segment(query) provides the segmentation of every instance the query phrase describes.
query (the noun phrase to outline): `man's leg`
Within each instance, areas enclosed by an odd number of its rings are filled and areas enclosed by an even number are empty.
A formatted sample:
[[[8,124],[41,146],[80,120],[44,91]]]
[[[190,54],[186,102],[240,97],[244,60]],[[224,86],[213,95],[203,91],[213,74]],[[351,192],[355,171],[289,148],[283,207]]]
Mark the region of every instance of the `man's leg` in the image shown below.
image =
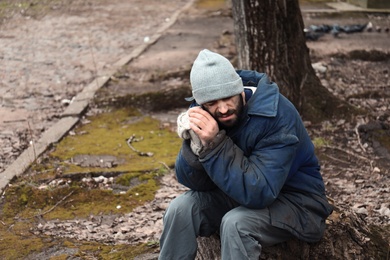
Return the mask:
[[[160,239],[160,254],[159,259],[173,260],[178,259],[182,260],[195,258],[197,250],[197,242],[196,238],[199,236],[209,236],[218,231],[222,218],[227,212],[236,206],[235,202],[218,189],[210,192],[201,192],[189,191],[174,199],[170,204],[164,216],[164,227],[162,235]]]
[[[225,260],[230,259],[234,260],[239,259],[259,259],[261,252],[262,246],[269,246],[288,240],[294,236],[291,233],[285,230],[272,226],[268,209],[250,209],[243,207],[238,207],[228,212],[223,218],[220,229],[221,241],[222,259]]]

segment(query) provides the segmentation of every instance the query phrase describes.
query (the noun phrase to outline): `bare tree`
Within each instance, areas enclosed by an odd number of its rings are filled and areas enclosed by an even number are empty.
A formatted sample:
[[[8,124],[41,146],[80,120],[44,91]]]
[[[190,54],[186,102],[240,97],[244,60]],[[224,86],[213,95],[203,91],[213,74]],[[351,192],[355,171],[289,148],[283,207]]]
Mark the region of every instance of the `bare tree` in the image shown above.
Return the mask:
[[[291,100],[303,116],[312,121],[319,121],[326,117],[331,117],[335,115],[340,115],[340,110],[346,114],[352,108],[347,104],[337,99],[322,85],[311,65],[310,55],[304,33],[304,25],[298,0],[232,0],[232,8],[238,57],[238,67],[244,69],[251,69],[267,73],[271,79],[277,83],[282,93]]]

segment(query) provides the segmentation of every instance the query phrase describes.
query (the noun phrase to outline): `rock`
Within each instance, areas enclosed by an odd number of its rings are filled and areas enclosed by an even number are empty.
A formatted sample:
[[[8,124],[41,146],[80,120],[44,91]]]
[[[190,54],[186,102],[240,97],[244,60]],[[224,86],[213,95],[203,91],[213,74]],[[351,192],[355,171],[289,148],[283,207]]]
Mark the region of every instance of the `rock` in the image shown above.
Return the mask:
[[[326,73],[327,69],[328,68],[321,63],[322,62],[316,62],[318,63],[313,63],[312,66],[315,71],[322,74]]]

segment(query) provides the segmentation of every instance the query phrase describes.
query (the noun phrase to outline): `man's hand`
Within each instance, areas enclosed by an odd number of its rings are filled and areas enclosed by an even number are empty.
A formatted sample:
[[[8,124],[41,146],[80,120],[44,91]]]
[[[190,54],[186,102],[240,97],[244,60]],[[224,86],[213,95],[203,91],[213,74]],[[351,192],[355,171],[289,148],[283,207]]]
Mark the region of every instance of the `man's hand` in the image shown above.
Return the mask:
[[[216,121],[209,113],[200,107],[193,107],[188,110],[188,113],[190,125],[191,129],[198,135],[201,141],[203,146],[207,147],[214,139],[218,133],[219,131],[218,123]]]

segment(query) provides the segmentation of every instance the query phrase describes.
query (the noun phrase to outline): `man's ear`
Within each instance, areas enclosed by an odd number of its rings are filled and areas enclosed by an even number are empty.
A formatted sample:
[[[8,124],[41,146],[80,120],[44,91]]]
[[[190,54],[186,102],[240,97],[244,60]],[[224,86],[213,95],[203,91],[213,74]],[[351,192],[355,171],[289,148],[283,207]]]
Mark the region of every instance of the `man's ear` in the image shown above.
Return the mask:
[[[243,105],[245,106],[246,105],[245,92],[244,90],[241,94],[243,101]]]

